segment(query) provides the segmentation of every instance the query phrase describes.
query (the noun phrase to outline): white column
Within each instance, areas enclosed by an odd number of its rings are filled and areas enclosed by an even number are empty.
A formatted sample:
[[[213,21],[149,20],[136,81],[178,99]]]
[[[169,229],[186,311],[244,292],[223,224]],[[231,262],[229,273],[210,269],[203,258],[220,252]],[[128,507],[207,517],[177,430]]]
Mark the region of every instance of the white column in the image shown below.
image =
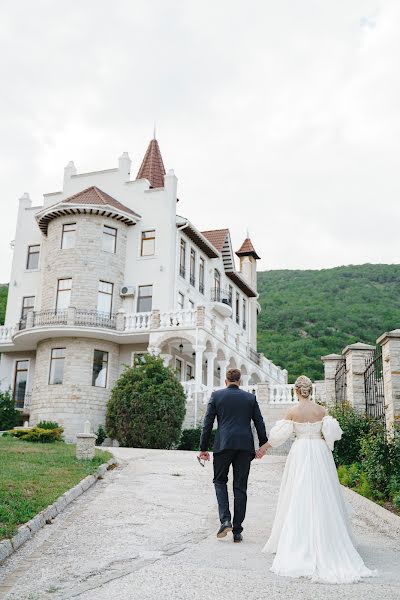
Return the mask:
[[[248,386],[250,377],[249,375],[243,375],[242,373],[241,378],[241,385],[245,387]]]
[[[167,367],[168,367],[173,357],[172,354],[165,353],[161,353],[160,356],[163,360],[164,366]]]
[[[218,365],[220,368],[220,387],[224,387],[225,383],[226,372],[229,361],[227,360],[220,360],[219,362],[218,360]]]
[[[210,392],[214,386],[214,362],[217,355],[217,353],[213,352],[207,352],[206,351],[205,356],[207,360],[207,388],[208,388]]]
[[[193,347],[196,354],[195,357],[195,400],[194,423],[194,427],[197,428],[197,419],[198,409],[199,395],[202,383],[202,374],[203,358],[203,354],[206,347],[198,345]]]

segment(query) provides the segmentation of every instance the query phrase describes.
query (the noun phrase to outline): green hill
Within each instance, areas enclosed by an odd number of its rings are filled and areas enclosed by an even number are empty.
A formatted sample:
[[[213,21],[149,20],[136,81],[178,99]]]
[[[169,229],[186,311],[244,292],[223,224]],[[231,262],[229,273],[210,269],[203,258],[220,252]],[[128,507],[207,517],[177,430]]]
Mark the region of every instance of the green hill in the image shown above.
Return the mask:
[[[303,372],[313,379],[323,379],[323,369],[320,356],[331,353],[338,353],[348,344],[358,341],[373,344],[383,332],[400,327],[400,265],[366,265],[350,266],[319,270],[277,270],[258,273],[259,300],[262,310],[258,323],[258,349],[275,362],[288,370],[290,383]]]
[[[8,286],[6,285],[1,285],[0,283],[0,325],[4,324],[5,312],[7,301]]]

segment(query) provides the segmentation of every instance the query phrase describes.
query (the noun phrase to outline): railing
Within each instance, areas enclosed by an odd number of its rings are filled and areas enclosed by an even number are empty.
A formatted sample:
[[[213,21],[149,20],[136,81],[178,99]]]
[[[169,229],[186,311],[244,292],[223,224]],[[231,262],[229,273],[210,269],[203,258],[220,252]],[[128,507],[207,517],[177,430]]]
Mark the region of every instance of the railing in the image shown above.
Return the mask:
[[[228,290],[223,289],[219,287],[216,287],[211,290],[211,302],[219,302],[229,305],[227,306],[232,306],[232,297],[229,292]]]
[[[208,401],[209,395],[209,391],[206,385],[202,384],[201,383],[198,389],[195,381],[191,380],[186,382],[182,382],[183,388],[186,394],[187,400],[189,402],[196,400],[196,392],[197,394],[197,401],[206,404]]]
[[[15,402],[15,406],[17,409],[21,409],[26,410],[30,407],[31,403],[31,393],[28,393],[16,392],[14,396]]]
[[[142,330],[146,330],[150,329],[151,319],[151,312],[145,312],[141,313],[137,313],[129,314],[125,315],[125,326],[124,331],[126,332]]]
[[[365,409],[368,416],[379,421],[385,422],[385,402],[384,387],[383,370],[382,347],[378,346],[375,350],[370,358],[366,360],[366,366],[364,374],[365,398],[366,400]]]
[[[261,354],[249,346],[247,350],[248,356],[254,363],[260,366],[261,360]]]
[[[12,337],[16,331],[15,327],[4,326],[0,326],[0,343],[8,343],[12,341]]]
[[[93,310],[86,310],[76,309],[75,311],[74,326],[93,327],[103,328],[116,329],[116,315],[108,313],[100,312]]]
[[[33,312],[33,327],[39,327],[51,325],[67,325],[67,321],[68,311],[66,310],[59,311],[55,310],[45,310],[41,311]]]
[[[341,405],[346,401],[347,397],[347,377],[346,362],[343,358],[338,364],[335,374],[335,400],[337,405]]]
[[[175,327],[181,327],[187,326],[191,327],[196,325],[196,309],[181,309],[181,310],[162,312],[160,315],[160,327],[164,328]]]
[[[274,404],[294,404],[298,402],[297,396],[295,391],[294,384],[274,384],[270,386],[270,394],[269,403]],[[313,383],[311,399],[316,399],[316,387]]]

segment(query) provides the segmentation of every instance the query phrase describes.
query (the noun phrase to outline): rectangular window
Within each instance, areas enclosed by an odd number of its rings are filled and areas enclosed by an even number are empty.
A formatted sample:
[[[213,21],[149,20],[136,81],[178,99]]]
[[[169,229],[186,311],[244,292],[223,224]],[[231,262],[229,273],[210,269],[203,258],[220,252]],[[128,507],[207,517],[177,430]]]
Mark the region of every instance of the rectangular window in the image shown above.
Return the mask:
[[[72,280],[71,278],[67,279],[59,279],[57,288],[56,309],[57,312],[66,310],[70,305],[71,298]]]
[[[92,386],[105,388],[107,385],[108,361],[108,352],[103,351],[99,350],[94,350],[93,366],[92,373]]]
[[[26,320],[28,312],[33,311],[34,309],[35,298],[34,296],[30,296],[28,297],[24,297],[22,303],[21,316],[21,320]]]
[[[240,296],[238,292],[236,292],[235,312],[236,316],[236,323],[239,324],[240,322]]]
[[[246,321],[246,311],[247,305],[246,300],[247,299],[243,298],[242,308],[243,316],[242,314],[243,324],[243,329],[246,329],[247,324]]]
[[[194,378],[194,369],[192,364],[188,363],[186,363],[186,381],[193,380]]]
[[[115,253],[116,251],[117,229],[104,225],[103,228],[103,232],[102,247],[105,252]]]
[[[175,360],[175,365],[176,373],[178,381],[182,381],[183,365],[183,361],[180,359],[176,357]]]
[[[132,355],[132,366],[135,367],[143,363],[144,363],[145,352],[133,352]]]
[[[141,256],[151,256],[155,254],[155,230],[149,230],[147,231],[142,231],[141,236]]]
[[[26,267],[27,270],[33,270],[38,269],[39,265],[40,247],[40,245],[30,245],[32,246],[28,246],[28,251]]]
[[[49,376],[49,385],[59,385],[63,383],[65,356],[66,348],[53,348],[51,351],[50,369]]]
[[[110,316],[112,311],[113,287],[113,283],[106,282],[99,280],[98,296],[97,311],[106,315]]]
[[[179,272],[181,277],[185,278],[186,274],[186,242],[181,237],[180,246],[180,263]]]
[[[144,286],[139,286],[137,312],[150,312],[152,309],[152,285],[148,285]]]
[[[196,254],[195,250],[191,247],[190,258],[190,284],[194,286],[195,286],[195,282],[196,258]]]
[[[228,288],[228,298],[229,304],[232,308],[233,296],[233,289],[232,285],[229,285]]]
[[[204,294],[204,283],[205,265],[205,261],[203,257],[200,257],[199,266],[199,289],[200,293]]]
[[[193,301],[189,299],[189,307],[192,311],[195,307],[195,305],[194,301]]]
[[[178,294],[178,306],[180,310],[184,309],[185,297],[180,291]]]
[[[24,404],[28,376],[29,364],[29,360],[21,360],[16,362],[14,381],[13,395],[15,402],[16,408],[23,408]]]
[[[64,224],[62,228],[61,249],[69,249],[75,247],[76,227],[76,223],[72,223],[68,224]]]

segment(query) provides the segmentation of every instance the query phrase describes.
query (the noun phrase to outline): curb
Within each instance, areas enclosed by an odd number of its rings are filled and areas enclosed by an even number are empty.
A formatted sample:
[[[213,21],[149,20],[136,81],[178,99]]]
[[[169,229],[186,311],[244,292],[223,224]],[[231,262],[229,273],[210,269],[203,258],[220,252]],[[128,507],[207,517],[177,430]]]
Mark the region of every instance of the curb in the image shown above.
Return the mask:
[[[107,470],[114,465],[118,465],[119,461],[113,457],[108,461],[99,466],[94,475],[89,475],[82,480],[75,486],[64,493],[53,503],[39,513],[29,521],[19,527],[17,533],[11,538],[0,541],[0,564],[12,554],[34,535],[38,531],[66,509],[68,505],[94,485],[98,479],[102,479]]]
[[[391,530],[393,532],[400,536],[400,516],[399,516],[367,498],[359,494],[353,490],[345,486],[341,486],[345,493],[349,498],[354,500],[355,505],[363,511],[371,513],[380,523],[384,522]]]

